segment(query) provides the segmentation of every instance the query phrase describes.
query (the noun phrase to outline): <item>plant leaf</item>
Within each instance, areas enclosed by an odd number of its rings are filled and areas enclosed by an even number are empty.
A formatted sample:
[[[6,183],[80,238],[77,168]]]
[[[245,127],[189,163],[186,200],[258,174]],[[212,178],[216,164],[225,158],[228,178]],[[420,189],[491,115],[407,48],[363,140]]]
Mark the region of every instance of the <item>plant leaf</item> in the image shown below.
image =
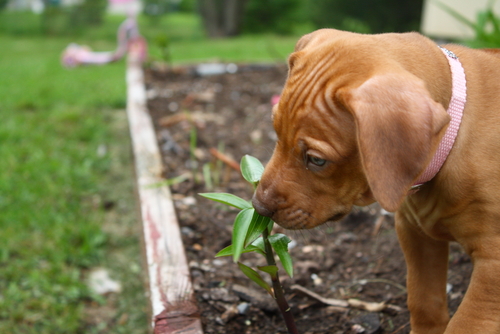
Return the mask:
[[[273,235],[269,236],[269,241],[279,258],[285,270],[289,276],[293,278],[293,266],[292,259],[288,251],[288,245],[291,241],[286,235],[277,233]]]
[[[242,159],[240,164],[242,176],[250,183],[255,184],[259,182],[264,171],[264,167],[260,161],[256,158],[249,155],[245,155]]]
[[[246,236],[244,245],[245,247],[250,244],[257,239],[268,226],[270,221],[269,217],[262,216],[258,213],[255,210],[254,212],[251,223]]]
[[[249,208],[253,208],[252,207],[251,203],[235,195],[227,193],[200,193],[199,195],[208,199],[232,206],[241,210]]]
[[[269,224],[267,228],[268,228],[268,233],[271,234],[274,224],[274,221],[270,220]]]
[[[243,251],[247,234],[251,223],[253,215],[255,211],[253,208],[246,208],[241,211],[236,217],[233,227],[232,241],[233,251],[233,258],[234,262],[237,262]]]
[[[188,172],[175,177],[158,182],[155,183],[150,185],[147,185],[146,188],[159,188],[164,186],[168,186],[169,187],[185,181],[191,178],[192,177],[191,173]]]
[[[263,253],[265,256],[265,247],[263,237],[259,237],[251,244],[254,246],[255,246],[260,249]]]
[[[238,265],[241,271],[249,278],[257,284],[263,288],[274,298],[274,294],[272,289],[270,285],[262,278],[260,274],[251,268],[245,265],[238,261]]]
[[[272,277],[276,276],[276,275],[278,271],[278,267],[275,265],[267,265],[269,266],[264,266],[256,267],[260,270],[267,273]]]
[[[205,163],[202,168],[203,177],[205,182],[206,187],[208,190],[212,190],[213,188],[212,176],[211,171],[210,165],[211,164]]]
[[[233,255],[233,246],[231,245],[228,246],[218,252],[215,256],[216,258],[218,257],[231,256]],[[257,246],[253,245],[249,245],[249,246],[244,249],[243,249],[242,253],[259,252],[257,253],[263,254],[262,251],[262,249]]]

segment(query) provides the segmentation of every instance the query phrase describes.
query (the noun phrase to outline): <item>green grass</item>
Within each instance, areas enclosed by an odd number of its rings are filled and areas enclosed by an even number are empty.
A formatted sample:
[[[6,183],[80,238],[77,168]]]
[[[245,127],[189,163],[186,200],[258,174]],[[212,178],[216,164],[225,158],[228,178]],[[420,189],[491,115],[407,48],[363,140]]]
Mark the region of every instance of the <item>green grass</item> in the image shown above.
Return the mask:
[[[245,35],[233,38],[219,39],[209,39],[205,38],[201,29],[201,23],[198,17],[187,14],[168,15],[160,20],[157,24],[153,24],[148,18],[141,17],[139,21],[141,32],[149,42],[149,50],[152,60],[161,60],[160,52],[155,42],[156,35],[165,34],[170,38],[172,59],[174,64],[192,63],[208,61],[239,62],[261,62],[284,61],[292,51],[299,36],[280,36],[271,34],[263,35]]]
[[[147,315],[148,301],[145,297],[139,244],[140,232],[137,219],[126,114],[125,61],[103,66],[90,66],[71,69],[64,69],[60,63],[61,52],[71,42],[86,44],[99,51],[113,50],[116,45],[116,30],[124,17],[109,16],[106,25],[90,29],[76,36],[45,37],[39,33],[39,17],[33,14],[2,12],[0,19],[0,162],[0,333],[146,333],[150,324]],[[203,37],[199,21],[194,15],[169,15],[154,25],[146,18],[140,17],[141,32],[151,41],[158,34],[168,34],[171,39],[172,56],[175,63],[215,60],[246,62],[284,60],[293,47],[297,37],[247,36],[225,40],[208,40]],[[113,278],[121,282],[124,290],[121,294],[104,297],[94,295],[85,285],[89,269],[102,266],[109,269]],[[153,60],[159,53],[154,43],[149,44]]]
[[[297,29],[302,32],[294,36],[282,36],[270,34],[264,35],[249,35],[233,38],[212,40],[205,38],[202,28],[202,24],[198,16],[185,13],[176,13],[162,17],[156,21],[144,16],[139,16],[138,20],[141,33],[149,42],[149,52],[152,60],[161,60],[161,53],[154,41],[158,35],[167,35],[171,42],[172,61],[178,64],[205,61],[263,62],[278,61],[284,61],[293,50],[295,44],[301,33],[307,33],[305,29]],[[65,30],[61,31],[62,36],[56,39],[82,44],[86,44],[96,51],[109,51],[114,49],[116,45],[116,33],[118,27],[126,16],[108,16],[104,25],[87,29],[82,33],[70,37],[64,35]],[[41,17],[30,13],[0,12],[0,33],[18,37],[23,36],[40,36]]]
[[[59,56],[69,40],[58,38],[0,36],[0,44],[5,52],[0,52],[0,112],[2,119],[0,126],[0,241],[0,333],[93,333],[87,327],[85,311],[93,303],[106,301],[90,292],[84,283],[87,269],[98,266],[109,267],[110,253],[124,244],[103,230],[107,215],[103,208],[103,202],[117,199],[103,197],[107,190],[102,188],[111,174],[113,160],[109,154],[98,154],[99,147],[127,144],[126,125],[120,129],[122,134],[112,129],[110,125],[124,107],[126,97],[123,62],[103,67],[91,67],[68,70],[60,67]],[[123,325],[125,332],[117,329],[112,332],[133,333],[138,322],[139,333],[145,333],[147,326],[145,307],[147,303],[142,292],[141,276],[138,270],[130,274],[130,263],[135,263],[135,269],[139,264],[139,247],[135,246],[136,252],[118,272],[125,277],[133,276],[137,280],[135,296],[128,296],[136,310],[120,309],[120,313],[128,312],[130,320]],[[112,48],[114,43],[96,42],[101,48]],[[135,229],[131,239],[138,245],[138,234]],[[122,140],[122,144],[114,142],[118,137]],[[125,166],[126,170],[130,172],[130,166]],[[133,187],[128,190],[133,195]]]
[[[297,36],[285,37],[272,35],[256,36],[249,35],[230,39],[206,40],[206,39],[195,42],[191,41],[182,41],[172,42],[171,48],[173,63],[192,63],[204,61],[243,62],[260,62],[285,61],[293,49],[298,37]],[[154,48],[154,44],[151,48]]]

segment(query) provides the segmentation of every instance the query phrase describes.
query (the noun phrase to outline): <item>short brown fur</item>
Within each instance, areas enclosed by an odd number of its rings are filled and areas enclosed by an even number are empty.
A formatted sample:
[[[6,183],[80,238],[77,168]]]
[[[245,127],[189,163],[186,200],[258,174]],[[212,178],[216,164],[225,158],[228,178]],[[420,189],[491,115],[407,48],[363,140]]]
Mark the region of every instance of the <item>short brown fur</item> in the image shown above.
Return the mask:
[[[274,154],[266,168],[254,199],[254,205],[261,214],[271,216],[278,224],[291,229],[312,228],[328,221],[337,220],[349,213],[353,205],[367,205],[377,200],[385,209],[396,212],[396,227],[408,268],[408,303],[413,334],[431,334],[500,333],[500,59],[496,50],[474,50],[456,45],[444,46],[459,57],[467,77],[467,102],[456,142],[440,172],[411,196],[408,190],[430,162],[450,120],[446,112],[451,96],[451,74],[447,59],[432,41],[416,33],[400,34],[362,35],[323,28],[298,40],[295,51],[290,57],[290,70],[280,101],[273,112],[278,140]],[[473,259],[474,265],[470,286],[456,314],[449,320],[446,297],[448,246],[450,241],[458,241]]]

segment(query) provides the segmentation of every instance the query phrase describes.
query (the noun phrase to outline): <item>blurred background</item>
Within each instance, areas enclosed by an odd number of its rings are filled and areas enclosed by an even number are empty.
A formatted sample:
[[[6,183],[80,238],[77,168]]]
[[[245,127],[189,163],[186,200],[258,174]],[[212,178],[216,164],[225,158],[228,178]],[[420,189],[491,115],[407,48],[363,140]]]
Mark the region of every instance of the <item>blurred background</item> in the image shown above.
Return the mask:
[[[284,62],[300,36],[317,28],[330,27],[364,33],[419,31],[440,40],[458,40],[476,47],[500,45],[500,27],[495,2],[483,0],[451,0],[436,2],[417,0],[222,0],[116,0],[111,3],[106,0],[0,0],[0,333],[147,333],[149,328],[148,307],[140,243],[141,232],[134,194],[133,172],[126,115],[125,61],[119,61],[103,66],[85,66],[68,69],[61,65],[61,52],[71,43],[86,45],[96,51],[113,51],[117,46],[117,29],[131,11],[136,11],[139,28],[149,45],[148,66],[154,63],[178,64],[216,61],[247,62]]]

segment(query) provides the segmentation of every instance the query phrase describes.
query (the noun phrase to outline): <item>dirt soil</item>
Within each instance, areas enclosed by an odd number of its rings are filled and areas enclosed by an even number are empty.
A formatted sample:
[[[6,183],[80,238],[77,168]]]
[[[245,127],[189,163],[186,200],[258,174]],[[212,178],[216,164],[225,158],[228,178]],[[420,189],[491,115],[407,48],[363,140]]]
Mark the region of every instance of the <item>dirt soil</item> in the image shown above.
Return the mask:
[[[250,200],[253,191],[236,170],[214,157],[210,150],[214,148],[237,161],[247,154],[255,156],[265,164],[271,156],[276,139],[271,120],[271,98],[281,92],[287,73],[286,65],[239,65],[236,73],[202,76],[196,73],[196,67],[185,67],[172,70],[150,68],[146,69],[146,83],[149,109],[153,118],[163,156],[165,178],[172,181],[171,188],[179,220],[205,333],[287,333],[285,326],[272,298],[242,274],[230,258],[213,258],[216,253],[231,242],[231,230],[236,211],[202,198],[196,194],[206,192],[229,192]],[[376,205],[363,208],[357,208],[344,220],[307,231],[284,231],[277,226],[274,231],[287,234],[294,241],[290,244],[295,273],[292,280],[280,269],[283,285],[300,333],[314,334],[333,333],[409,333],[409,315],[406,305],[405,275],[406,267],[395,233],[392,215],[386,214]],[[456,310],[468,285],[472,264],[459,245],[451,245],[448,293],[451,315]],[[377,312],[369,312],[354,308],[341,308],[327,305],[292,288],[295,283],[324,297],[346,300],[352,298],[373,302],[385,302],[401,308]],[[265,265],[263,258],[245,253],[243,260],[246,265]],[[235,66],[231,65],[226,68],[234,72]]]

